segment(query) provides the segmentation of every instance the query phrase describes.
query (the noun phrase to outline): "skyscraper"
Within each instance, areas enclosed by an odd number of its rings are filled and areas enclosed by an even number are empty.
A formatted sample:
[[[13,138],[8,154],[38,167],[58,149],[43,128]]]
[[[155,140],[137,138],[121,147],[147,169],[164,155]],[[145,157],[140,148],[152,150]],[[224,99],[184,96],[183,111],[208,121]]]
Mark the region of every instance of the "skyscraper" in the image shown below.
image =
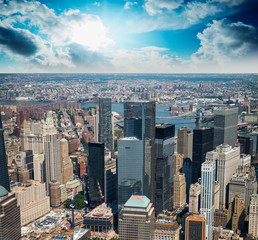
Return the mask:
[[[111,99],[109,98],[99,98],[99,137],[98,141],[104,143],[105,147],[111,151],[113,157],[114,151],[113,135],[112,116]]]
[[[206,226],[205,228],[206,223],[205,219],[198,215],[194,215],[187,217],[185,221],[185,240],[205,240],[206,230],[205,232]]]
[[[206,220],[206,240],[214,239],[213,238],[214,214],[214,199],[215,183],[216,163],[216,162],[212,160],[206,159],[206,161],[202,164],[201,173],[201,204],[200,213],[204,215]]]
[[[1,110],[0,112],[0,185],[4,187],[6,190],[10,192],[10,184],[8,170],[6,155],[5,147],[4,136],[4,132],[3,128],[1,114]]]
[[[143,141],[144,155],[143,159],[144,163],[144,175],[146,179],[149,179],[150,185],[145,187],[145,193],[144,195],[150,198],[152,203],[155,204],[155,169],[156,171],[155,157],[155,102],[151,101],[140,101],[136,102],[124,102],[124,133],[125,137],[135,137]],[[148,149],[144,149],[147,147],[148,145]]]
[[[227,203],[228,199],[226,197],[228,189],[228,185],[231,179],[233,174],[240,163],[240,149],[241,148],[237,147],[232,148],[232,147],[226,144],[224,144],[216,147],[216,149],[212,151],[207,153],[207,158],[214,161],[217,161],[217,180],[219,181],[220,185],[220,196],[219,206],[220,210],[223,210],[223,208],[227,207]]]
[[[173,208],[173,187],[174,165],[174,143],[175,125],[169,124],[156,125],[156,134],[155,141],[156,151],[155,149],[156,155],[156,187],[155,194],[156,198],[155,203],[155,208],[158,213],[165,209],[169,210]]]
[[[186,127],[182,127],[178,129],[178,142],[177,151],[179,154],[183,154],[184,158],[189,158],[192,160],[193,142],[193,133],[189,131],[190,130]]]
[[[203,127],[202,128],[196,129],[193,130],[193,152],[192,171],[192,183],[194,183],[198,181],[199,180],[197,179],[201,177],[201,165],[205,160],[206,153],[213,150],[213,140],[214,128]]]
[[[23,165],[22,167],[27,169],[29,172],[29,177],[30,179],[34,179],[34,165],[33,154],[32,150],[26,150],[22,152],[21,151],[21,156]]]
[[[155,215],[154,208],[151,203],[149,199],[145,196],[139,196],[133,195],[125,204],[123,209],[121,210],[119,218],[119,239],[124,240],[150,240],[154,239],[154,229]]]
[[[66,184],[68,180],[73,180],[73,164],[69,156],[68,149],[68,141],[66,139],[62,139],[60,140],[61,148],[61,158],[62,176],[62,184]]]
[[[144,150],[143,141],[138,139],[134,137],[130,137],[126,138],[118,139],[118,164],[117,162],[118,170],[118,203],[121,207],[129,199],[131,195],[143,195],[144,191]]]
[[[104,159],[104,143],[89,143],[88,148],[89,146],[88,167],[89,187],[89,202],[92,207],[95,207],[103,202],[105,200],[102,200],[99,191],[98,184],[98,182],[104,197],[104,188],[105,184],[104,175],[105,168]]]
[[[49,182],[53,180],[57,180],[60,184],[62,181],[61,159],[60,140],[57,139],[57,132],[48,114],[43,124],[43,128],[42,132],[43,136],[44,151],[45,157],[45,172],[46,176],[45,176],[47,192],[49,193]]]
[[[253,194],[251,197],[250,209],[249,216],[249,229],[248,233],[255,237],[258,237],[258,223],[257,225],[258,219],[258,194]]]
[[[0,185],[0,236],[0,240],[8,240],[6,239],[15,240],[20,240],[21,238],[21,228],[20,213],[20,209],[17,205],[17,200],[14,193],[8,193],[8,192],[4,187]]]
[[[183,166],[181,170],[181,172],[185,174],[186,186],[186,200],[188,204],[189,202],[189,193],[192,180],[192,162],[190,158],[184,158],[183,162]]]
[[[214,121],[214,148],[215,148],[219,145],[224,143],[233,146],[236,144],[237,134],[238,113],[238,108],[232,108],[230,109],[220,109],[214,110],[214,116],[215,114]]]

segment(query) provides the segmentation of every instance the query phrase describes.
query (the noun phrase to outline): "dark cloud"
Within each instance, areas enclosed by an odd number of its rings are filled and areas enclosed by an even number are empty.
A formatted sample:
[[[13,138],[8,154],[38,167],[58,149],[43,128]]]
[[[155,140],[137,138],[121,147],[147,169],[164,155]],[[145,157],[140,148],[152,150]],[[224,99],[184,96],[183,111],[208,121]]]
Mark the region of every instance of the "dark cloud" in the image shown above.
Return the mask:
[[[36,44],[32,39],[30,35],[25,30],[21,30],[9,28],[7,28],[0,26],[0,44],[1,44],[7,47],[12,53],[17,54],[24,56],[29,56],[33,55],[37,52],[38,48]]]

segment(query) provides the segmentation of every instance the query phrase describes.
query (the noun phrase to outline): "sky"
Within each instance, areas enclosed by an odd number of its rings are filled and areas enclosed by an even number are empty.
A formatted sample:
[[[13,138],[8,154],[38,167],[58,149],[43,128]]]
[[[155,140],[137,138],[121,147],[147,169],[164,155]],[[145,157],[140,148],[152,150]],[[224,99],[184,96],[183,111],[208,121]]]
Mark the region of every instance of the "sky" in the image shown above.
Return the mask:
[[[0,0],[0,73],[151,73],[258,73],[258,0],[117,0],[42,0],[38,1],[26,0]]]

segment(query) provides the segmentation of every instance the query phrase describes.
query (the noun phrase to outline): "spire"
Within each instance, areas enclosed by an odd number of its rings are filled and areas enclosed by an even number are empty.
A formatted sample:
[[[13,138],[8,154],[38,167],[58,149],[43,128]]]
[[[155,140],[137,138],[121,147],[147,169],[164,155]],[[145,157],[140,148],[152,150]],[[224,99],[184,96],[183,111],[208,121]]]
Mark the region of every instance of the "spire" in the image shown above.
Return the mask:
[[[50,123],[51,121],[48,111],[46,114],[45,122]]]

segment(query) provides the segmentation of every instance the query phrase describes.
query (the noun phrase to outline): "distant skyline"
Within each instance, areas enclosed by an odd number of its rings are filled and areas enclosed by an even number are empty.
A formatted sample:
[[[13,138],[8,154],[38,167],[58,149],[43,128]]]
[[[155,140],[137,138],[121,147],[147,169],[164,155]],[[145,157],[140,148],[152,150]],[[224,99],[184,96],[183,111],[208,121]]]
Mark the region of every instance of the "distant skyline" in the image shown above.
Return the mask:
[[[81,73],[258,73],[258,0],[150,0],[103,0],[99,1],[89,0],[85,1],[59,0],[44,0],[38,1],[16,0],[0,0],[0,73],[40,72]]]

